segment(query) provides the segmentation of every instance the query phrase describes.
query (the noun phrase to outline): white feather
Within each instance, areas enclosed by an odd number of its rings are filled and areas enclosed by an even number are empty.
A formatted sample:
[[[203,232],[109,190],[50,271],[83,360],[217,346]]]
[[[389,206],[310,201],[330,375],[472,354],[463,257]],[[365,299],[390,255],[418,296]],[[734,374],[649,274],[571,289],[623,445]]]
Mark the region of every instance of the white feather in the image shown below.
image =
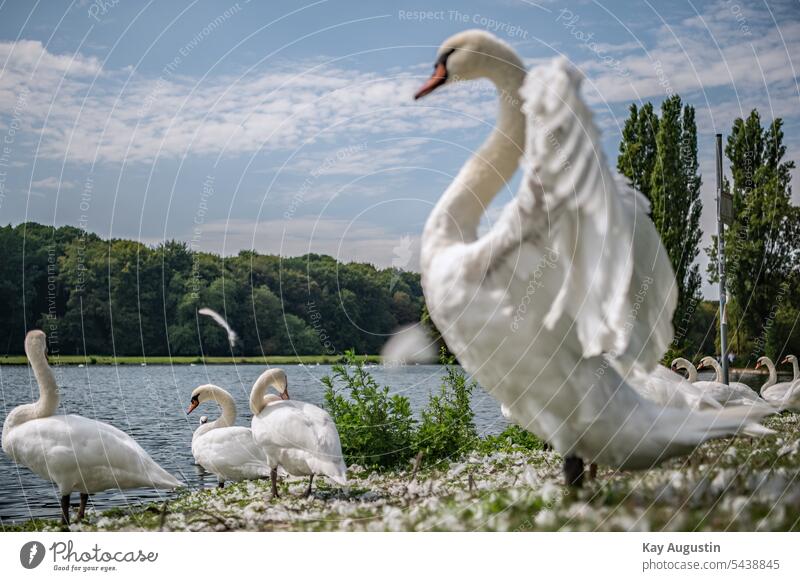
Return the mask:
[[[228,340],[231,347],[234,347],[236,342],[238,339],[237,333],[230,327],[225,318],[215,311],[205,307],[198,310],[198,314],[204,315],[210,317],[228,333]]]

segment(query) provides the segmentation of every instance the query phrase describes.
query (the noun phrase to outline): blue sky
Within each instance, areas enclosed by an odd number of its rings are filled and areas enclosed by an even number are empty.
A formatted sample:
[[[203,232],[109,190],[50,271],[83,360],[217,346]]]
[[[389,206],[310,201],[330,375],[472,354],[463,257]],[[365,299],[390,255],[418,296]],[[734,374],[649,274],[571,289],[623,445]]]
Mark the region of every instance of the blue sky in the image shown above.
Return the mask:
[[[630,102],[660,101],[673,91],[697,108],[704,187],[704,229],[713,230],[713,134],[728,131],[733,120],[756,106],[767,121],[776,115],[785,118],[789,159],[797,159],[800,148],[800,95],[796,69],[800,64],[800,4],[796,1],[560,2],[556,1],[444,2],[161,2],[98,0],[67,2],[1,2],[0,13],[0,223],[36,222],[81,225],[102,235],[138,239],[149,244],[176,237],[199,249],[230,254],[245,248],[293,256],[313,250],[352,260],[415,268],[420,233],[430,207],[493,124],[495,107],[493,91],[453,86],[415,104],[413,90],[429,75],[437,46],[450,35],[466,28],[487,28],[512,44],[530,66],[563,53],[586,73],[585,96],[593,106],[610,162],[614,165],[621,128]],[[507,191],[498,198],[497,207],[510,199]]]

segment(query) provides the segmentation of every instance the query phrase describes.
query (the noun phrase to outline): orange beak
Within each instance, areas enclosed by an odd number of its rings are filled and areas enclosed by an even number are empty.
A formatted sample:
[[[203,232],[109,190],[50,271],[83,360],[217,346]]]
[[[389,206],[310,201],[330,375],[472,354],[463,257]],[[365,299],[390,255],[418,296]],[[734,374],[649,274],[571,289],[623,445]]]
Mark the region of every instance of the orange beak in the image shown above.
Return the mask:
[[[193,410],[199,406],[199,402],[195,400],[192,400],[186,412],[188,414],[190,414]]]
[[[781,364],[785,364],[789,363],[789,361],[788,356],[782,359]]]
[[[755,369],[760,369],[761,365],[760,361],[759,363],[758,361],[755,366]]]
[[[698,364],[697,369],[699,370],[704,368],[705,366],[705,364],[701,362],[701,363]]]
[[[419,90],[415,95],[413,99],[417,100],[431,93],[438,87],[445,83],[447,79],[447,70],[444,63],[437,63],[433,74]]]
[[[291,399],[289,397],[288,390],[284,390],[286,391],[281,392],[280,396],[282,400],[287,400]]]

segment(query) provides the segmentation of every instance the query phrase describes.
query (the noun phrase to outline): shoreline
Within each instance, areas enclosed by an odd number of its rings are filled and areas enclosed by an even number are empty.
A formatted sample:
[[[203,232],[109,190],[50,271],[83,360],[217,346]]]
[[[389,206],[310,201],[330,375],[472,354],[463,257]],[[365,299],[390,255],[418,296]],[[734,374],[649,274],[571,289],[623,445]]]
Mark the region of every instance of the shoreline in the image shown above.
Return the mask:
[[[150,357],[134,356],[90,355],[49,355],[50,365],[60,366],[121,365],[220,365],[224,364],[233,365],[307,365],[344,363],[346,359],[344,355],[308,355],[304,356],[290,355],[256,356],[239,356],[233,357],[227,356],[154,356]],[[0,357],[0,365],[19,366],[29,365],[25,355],[7,355]],[[357,355],[355,360],[366,363],[381,363],[380,355]]]
[[[280,478],[280,499],[271,499],[268,480],[255,480],[179,491],[164,502],[126,505],[98,512],[90,508],[84,523],[70,527],[72,531],[609,531],[797,531],[800,526],[800,490],[795,484],[800,473],[800,443],[797,439],[800,415],[787,413],[768,418],[764,424],[778,432],[760,439],[738,437],[715,440],[702,445],[689,455],[669,460],[649,471],[623,471],[600,467],[597,479],[587,481],[580,491],[563,487],[561,456],[552,451],[525,449],[515,446],[500,446],[492,450],[474,451],[417,471],[410,465],[381,472],[350,465],[347,486],[335,485],[320,477],[310,498],[303,497],[307,478]],[[1,524],[0,531],[61,531],[58,520],[35,519]]]

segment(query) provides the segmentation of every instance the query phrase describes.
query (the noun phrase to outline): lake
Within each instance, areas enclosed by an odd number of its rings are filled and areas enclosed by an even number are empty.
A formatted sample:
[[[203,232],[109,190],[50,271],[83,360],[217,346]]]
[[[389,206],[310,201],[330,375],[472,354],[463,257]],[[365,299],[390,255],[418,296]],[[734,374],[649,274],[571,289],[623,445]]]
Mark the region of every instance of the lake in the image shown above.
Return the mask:
[[[75,413],[114,425],[131,435],[161,465],[193,488],[216,486],[216,479],[195,465],[191,451],[191,438],[202,414],[213,420],[219,415],[216,405],[207,403],[190,415],[185,414],[191,392],[198,385],[212,383],[227,389],[235,399],[238,412],[237,425],[249,426],[251,417],[248,402],[250,387],[265,368],[258,365],[212,365],[183,366],[152,365],[148,366],[61,366],[54,369],[61,393],[61,413]],[[16,465],[4,454],[0,454],[0,524],[37,517],[57,518],[59,511],[58,491],[51,483]],[[373,365],[368,368],[379,384],[389,386],[392,392],[408,397],[416,414],[426,404],[430,393],[438,388],[444,370],[439,366],[384,367]],[[17,405],[38,399],[38,388],[28,366],[2,366],[0,370],[0,422]],[[292,398],[321,405],[324,391],[320,379],[332,370],[328,365],[286,365]],[[476,425],[481,435],[499,433],[507,425],[495,400],[482,389],[477,389],[472,399]],[[135,505],[163,499],[169,492],[140,489],[129,491],[110,491],[93,495],[90,504],[97,509]],[[765,382],[766,376],[748,375],[744,381],[757,386]],[[700,379],[711,379],[711,374],[701,373]]]
[[[231,365],[187,366],[152,365],[147,366],[62,366],[54,368],[61,395],[61,413],[74,413],[109,423],[131,435],[160,465],[193,488],[216,486],[216,478],[196,466],[191,451],[191,438],[201,415],[207,415],[210,421],[218,416],[219,410],[215,404],[207,402],[187,417],[185,413],[193,388],[211,382],[231,392],[237,404],[237,425],[249,426],[251,418],[248,402],[251,385],[266,367],[256,365]],[[12,462],[5,454],[0,453],[0,523],[39,517],[57,518],[59,511],[59,494],[54,485]],[[390,367],[371,365],[369,369],[379,384],[389,386],[392,392],[408,397],[415,412],[424,407],[431,392],[439,387],[444,368],[437,365]],[[2,366],[0,370],[0,422],[17,405],[38,399],[38,387],[29,368],[25,366]],[[329,365],[283,365],[288,375],[291,398],[322,406],[324,391],[320,379],[332,371]],[[110,491],[93,495],[89,503],[97,509],[120,507],[163,499],[170,492],[139,489],[131,491]],[[507,425],[499,410],[499,406],[484,390],[476,389],[473,398],[476,425],[481,434],[498,433]]]

